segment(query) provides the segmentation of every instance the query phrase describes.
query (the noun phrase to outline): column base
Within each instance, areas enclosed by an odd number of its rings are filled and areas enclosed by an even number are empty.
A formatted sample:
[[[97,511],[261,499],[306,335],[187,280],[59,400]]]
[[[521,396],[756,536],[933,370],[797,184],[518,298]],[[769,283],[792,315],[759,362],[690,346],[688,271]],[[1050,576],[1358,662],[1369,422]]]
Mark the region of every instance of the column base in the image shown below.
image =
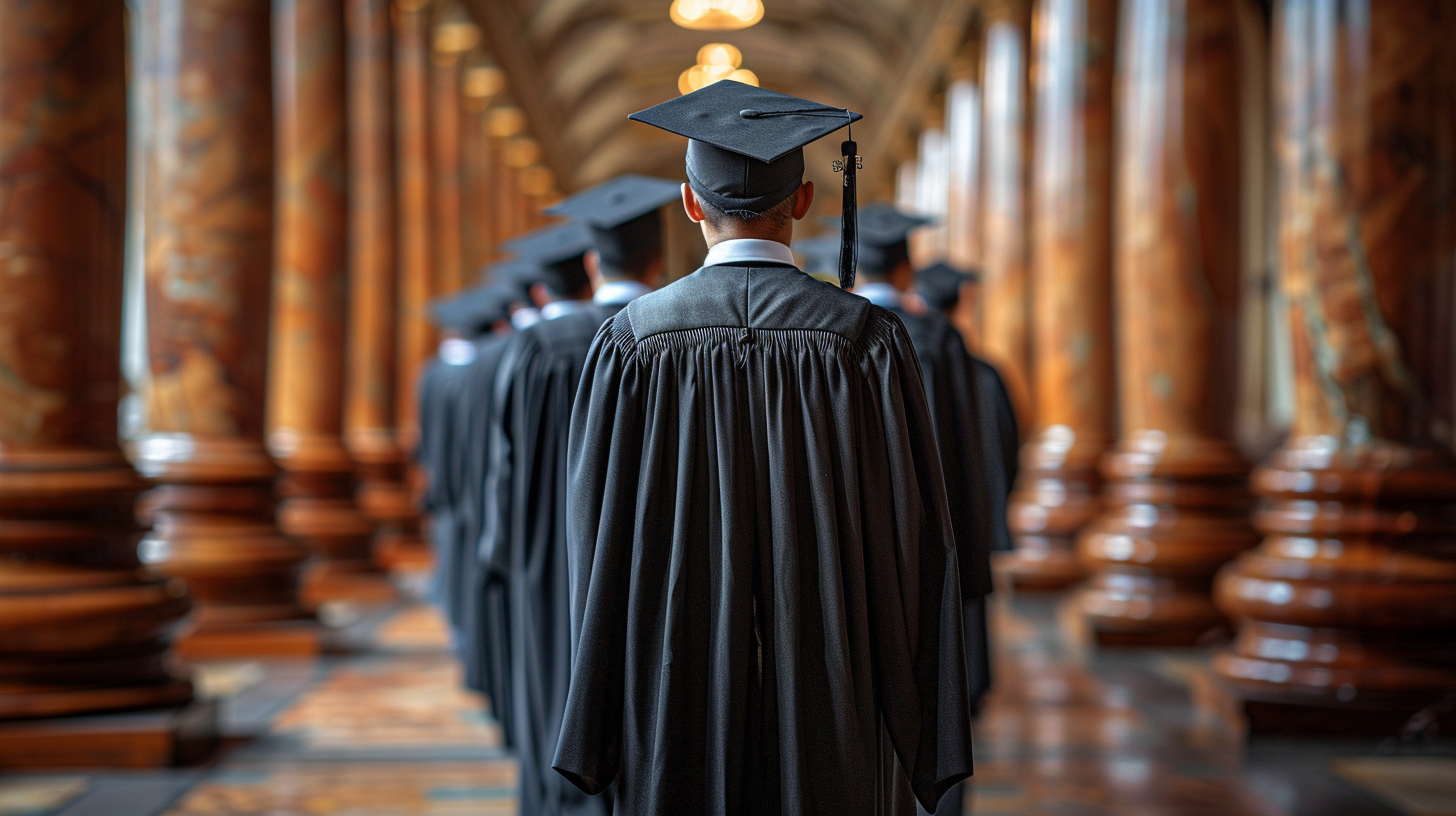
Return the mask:
[[[423,536],[416,530],[382,532],[377,541],[377,560],[384,569],[406,571],[427,571],[432,568],[434,560],[432,549]]]
[[[8,771],[74,768],[159,768],[200,763],[212,755],[218,744],[218,707],[215,701],[196,701],[164,708],[99,715],[54,718],[0,723],[0,767]],[[191,684],[179,681],[177,693],[182,699],[191,698]]]
[[[1008,519],[1017,549],[999,564],[1016,589],[1036,591],[1059,591],[1079,582],[1088,575],[1077,554],[1077,534],[1097,517],[1102,508],[1098,494],[1100,479],[1097,472],[1099,458],[1109,442],[1098,435],[1079,434],[1063,424],[1043,428],[1021,450],[1022,471],[1008,509]]]
[[[176,652],[181,657],[194,660],[230,659],[250,657],[315,657],[323,651],[322,629],[314,619],[288,621],[268,621],[241,624],[200,627],[184,634],[177,642]]]
[[[329,561],[316,563],[306,569],[302,582],[300,592],[303,603],[309,608],[315,609],[325,603],[333,601],[344,601],[371,604],[388,604],[399,598],[397,589],[386,573],[377,569],[372,562],[364,562],[358,565],[350,565],[343,562]]]
[[[1445,734],[1456,730],[1456,711],[1433,711],[1422,713],[1431,701],[1387,699],[1378,704],[1357,707],[1263,699],[1222,679],[1214,669],[1206,669],[1193,675],[1191,686],[1193,701],[1200,719],[1217,723],[1223,731],[1241,738],[1261,736],[1274,737],[1352,737],[1381,738],[1398,736],[1409,727],[1419,732],[1436,725]]]
[[[1077,557],[1074,539],[1018,535],[1016,539],[1017,550],[1003,556],[996,562],[998,570],[1007,576],[1012,586],[1019,591],[1046,592],[1060,592],[1085,579],[1085,572]]]
[[[1100,646],[1117,647],[1174,648],[1211,645],[1228,639],[1232,629],[1214,606],[1206,587],[1180,586],[1175,582],[1150,576],[1103,570],[1094,576],[1078,594],[1077,605],[1094,641]]]

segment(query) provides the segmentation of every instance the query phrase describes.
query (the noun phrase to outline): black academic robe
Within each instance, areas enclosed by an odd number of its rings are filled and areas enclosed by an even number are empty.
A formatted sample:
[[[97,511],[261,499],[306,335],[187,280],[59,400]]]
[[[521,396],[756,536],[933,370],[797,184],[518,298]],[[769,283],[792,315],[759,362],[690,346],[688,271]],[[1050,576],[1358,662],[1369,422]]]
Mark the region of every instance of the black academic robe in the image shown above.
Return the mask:
[[[1008,509],[1009,497],[1017,477],[1019,465],[1020,438],[1014,409],[1002,376],[993,365],[974,356],[982,417],[982,427],[989,430],[984,435],[986,451],[988,494],[992,500],[992,551],[1010,551],[1015,548],[1009,526]]]
[[[966,350],[963,339],[941,312],[918,313],[899,306],[890,309],[903,321],[918,358],[939,448],[953,525],[961,579],[963,628],[972,713],[977,712],[991,685],[989,645],[985,621],[986,596],[992,591],[990,548],[994,538],[993,526],[1006,523],[994,516],[996,506],[985,464],[980,386],[975,362]],[[940,816],[957,816],[964,811],[964,785],[957,785],[945,793],[936,812]]]
[[[456,413],[459,407],[458,393],[464,381],[464,366],[450,363],[436,356],[427,363],[421,373],[418,385],[419,433],[415,456],[425,475],[425,488],[422,498],[422,510],[429,518],[429,534],[435,558],[435,566],[429,594],[441,607],[452,629],[458,631],[460,623],[460,604],[451,578],[458,573],[452,560],[459,532],[458,517],[461,464],[455,453]]]
[[[557,770],[588,792],[617,781],[618,811],[628,815],[777,816],[914,813],[916,798],[930,805],[971,770],[970,717],[962,641],[959,579],[939,457],[916,358],[901,322],[889,312],[786,265],[712,266],[635,301],[601,328],[591,350],[572,420],[570,514],[574,661],[570,694],[555,760]]]
[[[509,607],[509,699],[505,704],[520,765],[520,813],[524,816],[611,813],[610,798],[584,794],[550,769],[568,688],[571,653],[566,543],[567,443],[572,407],[586,354],[603,317],[591,304],[581,304],[579,311],[543,321],[514,334],[506,348],[498,374],[485,503],[488,517],[479,555],[488,581],[504,581]]]
[[[507,712],[509,692],[506,586],[503,581],[489,581],[476,556],[484,525],[484,481],[489,457],[496,379],[510,333],[493,333],[476,342],[476,358],[465,367],[464,380],[457,393],[456,430],[454,442],[461,460],[459,502],[456,512],[458,532],[452,554],[452,583],[461,610],[457,639],[467,687],[483,692],[503,730],[506,746],[513,746],[513,724]]]

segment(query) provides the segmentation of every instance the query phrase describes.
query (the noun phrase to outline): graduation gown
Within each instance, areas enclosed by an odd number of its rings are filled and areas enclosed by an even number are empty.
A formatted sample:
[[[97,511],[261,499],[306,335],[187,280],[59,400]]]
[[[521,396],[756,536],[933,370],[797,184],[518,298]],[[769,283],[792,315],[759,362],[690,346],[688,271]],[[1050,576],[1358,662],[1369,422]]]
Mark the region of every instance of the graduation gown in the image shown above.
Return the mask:
[[[617,780],[618,813],[775,816],[914,813],[915,798],[930,805],[971,770],[970,721],[963,655],[959,580],[940,464],[918,364],[902,323],[891,313],[786,265],[712,266],[633,302],[600,329],[587,362],[572,421],[570,514],[574,664],[555,768],[587,792]]]
[[[502,705],[512,722],[511,731],[520,764],[520,813],[524,816],[611,813],[610,798],[584,794],[550,769],[567,693],[571,654],[566,546],[567,442],[572,406],[586,353],[603,318],[594,306],[580,302],[572,313],[540,322],[511,336],[498,371],[485,503],[489,515],[479,553],[486,580],[504,582],[508,599],[509,635],[509,699]]]
[[[457,405],[454,443],[461,458],[459,502],[456,512],[458,533],[452,553],[454,568],[453,583],[460,608],[460,622],[457,637],[467,687],[484,693],[503,731],[506,746],[514,746],[512,722],[507,712],[509,681],[506,586],[503,581],[489,581],[476,556],[484,525],[484,484],[489,455],[497,374],[510,334],[491,334],[476,342],[476,356],[463,373],[463,381],[456,394]]]
[[[989,495],[992,501],[991,516],[992,551],[1010,551],[1015,548],[1009,526],[1008,507],[1009,497],[1017,477],[1019,465],[1020,438],[1014,409],[1002,376],[993,365],[977,357],[972,357],[975,366],[984,435],[986,471]]]
[[[435,559],[429,595],[441,608],[453,631],[458,631],[461,620],[458,594],[451,580],[457,572],[453,559],[459,532],[458,514],[461,459],[455,455],[456,425],[455,415],[459,405],[456,395],[464,381],[465,366],[448,362],[437,355],[423,369],[418,385],[419,435],[415,456],[425,474],[426,484],[422,499],[422,511],[429,516],[429,535]]]
[[[939,446],[954,532],[961,579],[963,627],[972,713],[978,712],[991,683],[988,633],[985,624],[986,597],[992,590],[990,551],[998,523],[983,439],[985,431],[978,370],[959,333],[940,312],[915,313],[901,306],[890,307],[905,325],[920,363],[928,403]],[[965,786],[957,785],[943,795],[936,816],[958,816],[964,809]]]

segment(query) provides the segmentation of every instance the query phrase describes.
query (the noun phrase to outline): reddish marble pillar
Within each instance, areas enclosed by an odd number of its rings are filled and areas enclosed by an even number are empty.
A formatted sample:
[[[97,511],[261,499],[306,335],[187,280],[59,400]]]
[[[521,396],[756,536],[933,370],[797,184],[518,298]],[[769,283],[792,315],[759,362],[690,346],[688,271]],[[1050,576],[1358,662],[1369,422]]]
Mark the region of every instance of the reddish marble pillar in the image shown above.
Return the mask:
[[[946,136],[948,144],[948,194],[946,220],[947,261],[964,269],[980,270],[982,261],[980,201],[981,89],[969,78],[960,78],[951,83],[946,92]],[[968,347],[979,352],[982,345],[979,311],[979,286],[967,286],[951,320],[966,339]]]
[[[315,556],[304,577],[303,595],[311,606],[333,599],[390,598],[390,585],[372,563],[372,527],[354,504],[353,463],[342,442],[343,420],[347,267],[347,164],[346,160],[344,0],[274,0],[275,95],[278,160],[278,217],[270,390],[270,450],[281,467],[279,521],[284,532],[308,544]]]
[[[436,295],[458,291],[464,284],[462,217],[463,210],[461,117],[460,54],[436,49],[430,75],[432,98],[430,108],[432,119],[430,128],[433,208],[434,278]]]
[[[1216,584],[1219,607],[1240,622],[1237,642],[1214,661],[1217,674],[1250,702],[1253,726],[1348,731],[1376,722],[1388,734],[1415,710],[1447,700],[1456,686],[1456,459],[1453,455],[1456,261],[1456,7],[1442,0],[1387,0],[1365,8],[1327,0],[1285,0],[1277,5],[1276,146],[1280,177],[1279,220],[1280,280],[1289,304],[1297,410],[1289,441],[1255,472],[1253,486],[1264,502],[1256,518],[1264,543],[1226,568]]]
[[[1009,512],[1018,550],[1000,564],[1018,587],[1061,588],[1084,576],[1076,554],[1076,535],[1100,512],[1098,462],[1111,443],[1114,422],[1113,343],[1111,311],[1112,217],[1112,108],[1117,0],[1039,0],[1036,24],[1036,124],[1033,160],[1032,208],[1033,212],[1032,289],[1038,294],[1033,303],[1033,392],[1038,425],[1022,452],[1022,469]]]
[[[1030,19],[1029,0],[996,0],[987,4],[983,71],[982,160],[981,240],[983,281],[981,291],[982,354],[1002,372],[1022,428],[1031,428],[1034,414],[1030,385],[1030,214],[1028,196],[1030,115],[1028,35]]]
[[[408,0],[394,5],[394,30],[398,265],[397,302],[397,373],[395,397],[396,439],[407,457],[412,456],[418,442],[419,431],[417,390],[420,372],[435,349],[435,337],[426,309],[435,292],[431,180],[429,8],[424,0]],[[428,545],[420,533],[416,499],[423,485],[415,467],[406,466],[411,517],[389,537],[380,540],[382,560],[392,566],[418,567],[428,562]]]
[[[1222,0],[1124,0],[1121,18],[1115,289],[1117,315],[1120,438],[1104,460],[1106,512],[1083,533],[1079,547],[1084,564],[1095,573],[1081,599],[1086,618],[1102,643],[1193,643],[1224,624],[1209,595],[1213,575],[1222,564],[1257,541],[1248,518],[1247,466],[1231,443],[1236,379],[1235,363],[1240,272],[1240,60],[1236,5]]]
[[[141,533],[133,508],[145,485],[121,453],[117,440],[126,156],[125,32],[121,5],[103,0],[55,0],[45,3],[6,0],[0,3],[0,197],[0,247],[0,477],[0,718],[49,716],[182,702],[192,698],[192,686],[168,665],[175,627],[191,605],[180,582],[154,576],[140,567],[136,550]]]
[[[376,527],[375,551],[384,553],[417,535],[417,516],[406,477],[406,459],[398,443],[395,418],[397,379],[397,290],[394,83],[390,0],[347,0],[348,46],[349,300],[344,440],[358,472],[357,506]]]
[[[495,226],[498,243],[506,241],[527,231],[527,214],[522,207],[517,188],[518,180],[515,172],[504,161],[504,139],[491,139],[495,173],[499,180],[496,186]]]
[[[142,391],[145,431],[136,441],[135,458],[141,471],[161,483],[146,499],[155,527],[142,549],[165,573],[185,579],[200,605],[195,627],[182,645],[191,654],[310,652],[317,648],[316,628],[298,603],[298,575],[309,552],[302,544],[281,534],[274,519],[274,465],[264,446],[265,393],[274,221],[274,144],[269,4],[250,0],[144,0],[141,13],[147,44],[134,72],[154,99],[155,113],[145,164],[145,310],[148,377]]]
[[[494,198],[497,181],[494,171],[494,157],[490,140],[477,113],[466,115],[462,130],[464,193],[462,220],[464,236],[464,267],[467,278],[473,281],[483,267],[496,257],[494,218]]]

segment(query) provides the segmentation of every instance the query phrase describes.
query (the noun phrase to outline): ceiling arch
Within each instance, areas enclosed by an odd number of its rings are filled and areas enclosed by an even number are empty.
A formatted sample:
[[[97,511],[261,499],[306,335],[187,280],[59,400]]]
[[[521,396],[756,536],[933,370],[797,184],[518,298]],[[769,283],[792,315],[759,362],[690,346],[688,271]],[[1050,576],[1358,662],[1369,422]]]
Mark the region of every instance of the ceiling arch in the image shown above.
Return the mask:
[[[562,188],[568,191],[625,172],[679,174],[682,157],[682,140],[627,121],[627,114],[676,96],[678,75],[693,64],[698,48],[712,41],[730,42],[744,53],[744,66],[757,73],[762,86],[865,113],[864,137],[856,133],[865,154],[891,147],[895,124],[876,117],[901,118],[916,83],[923,84],[928,50],[954,49],[968,28],[975,0],[765,0],[765,19],[749,29],[722,32],[686,30],[668,20],[669,0],[465,0],[485,33],[485,43],[507,74],[513,95],[526,113]]]

